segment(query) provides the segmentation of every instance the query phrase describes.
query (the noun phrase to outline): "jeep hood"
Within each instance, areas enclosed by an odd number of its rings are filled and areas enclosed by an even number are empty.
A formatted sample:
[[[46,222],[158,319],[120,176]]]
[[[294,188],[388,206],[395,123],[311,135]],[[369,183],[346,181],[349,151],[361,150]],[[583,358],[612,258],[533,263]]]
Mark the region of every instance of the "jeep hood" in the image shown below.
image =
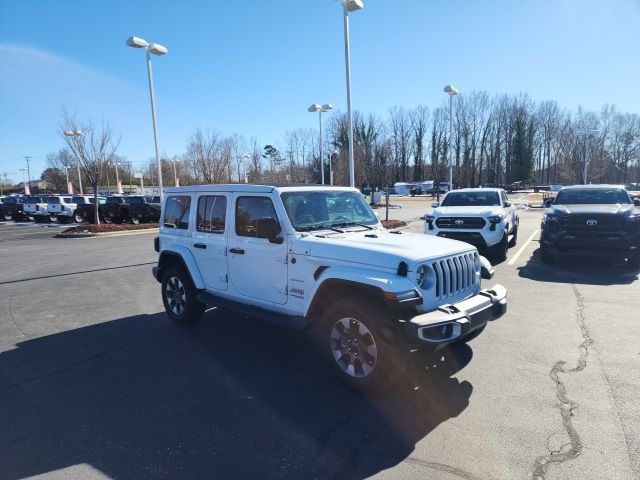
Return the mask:
[[[498,215],[502,213],[501,206],[453,206],[449,207],[439,207],[433,210],[433,216],[482,216],[484,217],[492,215]]]
[[[439,258],[476,250],[473,246],[463,242],[439,237],[415,233],[394,234],[385,231],[371,230],[371,231],[337,234],[330,234],[323,236],[310,235],[295,241],[295,251],[300,254],[306,253],[310,256],[387,268],[396,269],[400,261],[406,261],[410,269],[415,262]]]
[[[551,212],[563,214],[625,214],[631,211],[635,208],[633,205],[625,204],[612,204],[604,205],[600,204],[594,205],[587,205],[581,204],[579,205],[554,205],[550,211]]]

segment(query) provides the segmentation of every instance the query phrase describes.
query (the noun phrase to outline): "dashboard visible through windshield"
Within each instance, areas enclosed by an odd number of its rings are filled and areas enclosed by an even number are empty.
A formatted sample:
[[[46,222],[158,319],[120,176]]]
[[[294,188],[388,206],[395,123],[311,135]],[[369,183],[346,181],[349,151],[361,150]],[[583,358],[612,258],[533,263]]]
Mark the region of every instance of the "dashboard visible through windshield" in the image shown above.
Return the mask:
[[[362,195],[349,191],[297,191],[281,193],[281,197],[288,216],[293,226],[296,231],[307,231],[327,229],[334,229],[338,227],[361,226],[370,228],[379,222],[377,218]]]

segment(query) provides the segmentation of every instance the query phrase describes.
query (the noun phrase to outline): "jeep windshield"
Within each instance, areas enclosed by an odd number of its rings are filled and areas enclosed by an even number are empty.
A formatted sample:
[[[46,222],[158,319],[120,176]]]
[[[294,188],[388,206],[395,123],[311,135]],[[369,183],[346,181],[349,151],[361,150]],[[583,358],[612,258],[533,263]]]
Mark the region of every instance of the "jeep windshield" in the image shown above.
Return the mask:
[[[296,231],[331,230],[337,230],[336,226],[340,228],[354,226],[369,229],[378,223],[377,218],[361,194],[349,191],[312,191],[283,192],[281,196],[287,214],[293,226]]]
[[[631,200],[627,192],[621,188],[585,188],[583,189],[564,189],[559,192],[554,202],[554,205],[561,205],[614,204],[630,204]]]
[[[500,199],[497,192],[489,192],[486,191],[482,192],[451,192],[442,201],[441,206],[445,207],[462,206],[500,206]]]

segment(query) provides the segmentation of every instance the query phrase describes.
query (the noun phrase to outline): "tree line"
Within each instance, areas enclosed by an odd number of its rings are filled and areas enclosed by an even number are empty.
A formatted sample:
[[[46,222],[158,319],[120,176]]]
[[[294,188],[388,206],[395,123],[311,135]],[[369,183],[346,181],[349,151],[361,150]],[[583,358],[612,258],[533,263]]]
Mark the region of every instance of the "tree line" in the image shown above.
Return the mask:
[[[599,112],[562,109],[556,101],[535,102],[526,95],[491,95],[485,91],[471,91],[454,97],[451,135],[449,131],[449,107],[446,101],[434,108],[419,105],[414,108],[390,107],[384,116],[354,111],[354,156],[357,185],[383,187],[399,182],[414,182],[426,180],[447,180],[451,160],[454,182],[457,187],[509,184],[518,181],[542,184],[581,184],[585,160],[588,165],[588,182],[593,183],[632,183],[640,180],[640,115],[620,112],[613,106],[606,105]],[[174,185],[174,169],[181,184],[238,182],[263,183],[321,183],[318,130],[298,127],[286,132],[283,139],[262,146],[255,137],[247,139],[239,134],[223,135],[215,131],[197,128],[187,141],[185,151],[173,157],[162,157],[163,185]],[[326,184],[332,178],[335,185],[349,185],[347,115],[337,111],[325,121],[323,145],[325,154],[323,165]],[[86,184],[105,184],[108,176],[115,186],[115,163],[119,165],[121,183],[131,183],[132,165],[118,153],[112,130],[108,128],[109,147],[96,162],[80,161]],[[76,164],[81,138],[65,138],[65,147],[47,157],[49,167],[44,174],[50,182],[59,185],[64,181],[64,165]],[[144,185],[153,186],[157,177],[155,160],[151,158],[145,167],[133,169],[144,173]],[[64,112],[61,132],[72,127],[94,132],[92,123],[82,124]]]

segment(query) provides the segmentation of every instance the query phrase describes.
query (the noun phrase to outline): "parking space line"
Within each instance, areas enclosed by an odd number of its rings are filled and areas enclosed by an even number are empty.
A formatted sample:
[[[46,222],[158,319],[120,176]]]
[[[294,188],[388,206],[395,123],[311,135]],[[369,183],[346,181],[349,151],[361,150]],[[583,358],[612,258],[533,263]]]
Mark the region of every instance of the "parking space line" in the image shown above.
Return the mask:
[[[532,241],[539,231],[540,230],[536,229],[529,238],[521,247],[511,259],[509,260],[508,265],[513,265],[518,258]]]

